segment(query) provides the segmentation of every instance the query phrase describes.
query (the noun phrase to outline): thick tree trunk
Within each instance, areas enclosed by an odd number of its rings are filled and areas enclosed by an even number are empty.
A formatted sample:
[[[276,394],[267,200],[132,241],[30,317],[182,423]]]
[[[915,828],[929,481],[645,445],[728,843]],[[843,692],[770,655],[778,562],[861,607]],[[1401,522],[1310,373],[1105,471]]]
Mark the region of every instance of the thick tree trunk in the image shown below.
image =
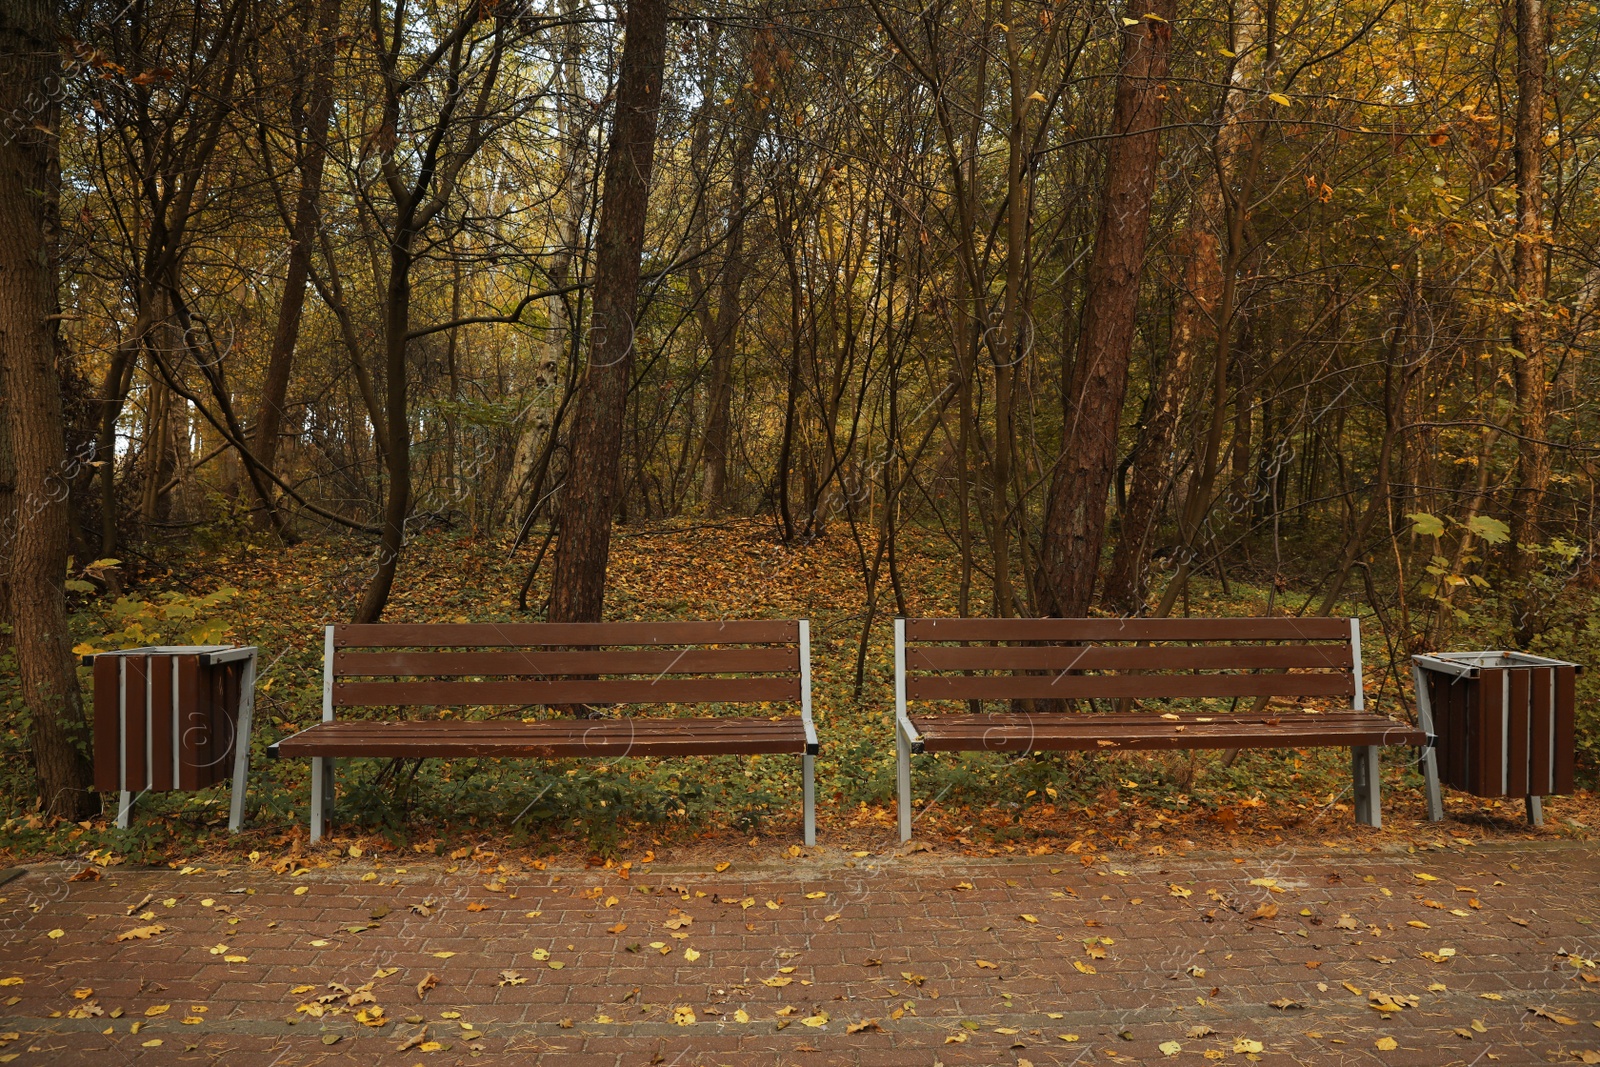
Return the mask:
[[[329,125],[333,110],[332,72],[341,0],[317,0],[316,20],[311,29],[312,68],[303,127],[304,153],[297,166],[300,182],[290,232],[286,280],[253,431],[251,450],[262,467],[276,471],[279,437],[286,414],[284,407],[315,246]],[[258,525],[271,526],[276,504],[269,490]]]
[[[634,362],[639,280],[666,46],[667,11],[664,0],[634,0],[628,5],[616,100],[616,113],[606,159],[595,273],[590,355],[575,415],[569,472],[562,507],[562,528],[555,558],[549,619],[553,621],[596,621],[601,618],[612,521],[617,502],[621,446],[628,389]]]
[[[1117,459],[1118,432],[1127,383],[1139,289],[1159,153],[1159,131],[1166,93],[1164,84],[1176,0],[1154,0],[1149,17],[1125,29],[1101,215],[1089,270],[1083,328],[1069,388],[1069,418],[1051,481],[1041,545],[1039,605],[1048,615],[1081,616],[1090,606],[1104,537],[1107,496]]]
[[[385,426],[389,432],[384,455],[388,485],[375,569],[353,620],[357,623],[374,623],[383,615],[404,544],[406,520],[411,502],[411,470],[407,348],[410,304],[413,230],[407,225],[399,229],[390,251],[389,276],[385,301]]]
[[[20,517],[15,492],[16,470],[10,442],[9,415],[9,403],[4,368],[0,364],[0,619],[11,620],[11,567],[13,540]],[[12,636],[9,628],[0,627],[0,652],[12,646]]]
[[[709,512],[716,515],[729,507],[728,470],[731,442],[732,371],[739,326],[739,297],[747,265],[744,246],[745,199],[761,114],[752,109],[746,129],[741,130],[736,141],[728,206],[729,220],[725,238],[726,256],[721,277],[717,311],[710,340],[710,377],[706,428],[702,447],[704,466],[703,495]]]
[[[1513,360],[1519,436],[1515,491],[1512,496],[1510,541],[1513,639],[1525,648],[1538,630],[1538,608],[1520,594],[1537,562],[1532,550],[1541,540],[1539,513],[1550,478],[1548,435],[1548,363],[1542,319],[1546,312],[1548,236],[1545,231],[1542,186],[1546,49],[1546,16],[1543,0],[1516,0],[1518,94],[1515,123],[1515,171],[1517,186],[1517,229],[1513,255],[1515,318],[1512,329],[1513,345],[1521,355]]]
[[[47,85],[59,71],[55,12],[49,0],[3,0],[0,9],[0,114],[22,121],[8,124],[0,144],[0,387],[15,473],[15,498],[21,504],[12,529],[10,615],[19,683],[31,723],[30,744],[43,810],[52,815],[81,819],[93,809],[89,766],[81,748],[84,731],[82,702],[68,635],[63,586],[69,541],[64,424],[57,356],[58,106]]]
[[[545,299],[546,329],[536,343],[531,387],[522,394],[528,399],[521,416],[521,426],[506,480],[506,512],[518,526],[518,539],[524,537],[545,494],[560,418],[571,392],[570,379],[561,383],[560,366],[569,360],[576,341],[571,294],[559,294]],[[577,0],[562,0],[563,17],[573,20],[565,27],[559,74],[562,90],[558,98],[557,125],[562,146],[562,202],[560,224],[562,247],[552,261],[548,277],[551,289],[568,285],[572,264],[579,254],[590,185],[591,130],[594,119],[582,87],[580,26],[577,21]]]
[[[1120,515],[1118,539],[1103,596],[1106,606],[1129,614],[1143,609],[1148,592],[1148,559],[1152,534],[1171,494],[1176,476],[1177,435],[1202,347],[1216,345],[1217,310],[1224,291],[1222,252],[1217,235],[1228,231],[1229,223],[1223,189],[1232,187],[1249,132],[1244,120],[1248,105],[1247,90],[1257,81],[1261,64],[1260,25],[1248,5],[1240,5],[1230,44],[1238,56],[1220,107],[1220,124],[1211,146],[1213,158],[1194,198],[1178,248],[1184,259],[1184,291],[1175,316],[1167,360],[1156,386],[1157,393],[1134,450],[1127,502]]]
[[[1211,218],[1202,218],[1197,210],[1180,241],[1179,252],[1185,258],[1184,287],[1174,319],[1167,359],[1155,386],[1156,393],[1135,447],[1127,499],[1120,516],[1119,537],[1102,597],[1106,605],[1119,613],[1134,614],[1143,607],[1148,591],[1147,561],[1151,534],[1169,496],[1176,469],[1176,441],[1201,347],[1211,342],[1215,301],[1222,287],[1217,241],[1210,228]]]

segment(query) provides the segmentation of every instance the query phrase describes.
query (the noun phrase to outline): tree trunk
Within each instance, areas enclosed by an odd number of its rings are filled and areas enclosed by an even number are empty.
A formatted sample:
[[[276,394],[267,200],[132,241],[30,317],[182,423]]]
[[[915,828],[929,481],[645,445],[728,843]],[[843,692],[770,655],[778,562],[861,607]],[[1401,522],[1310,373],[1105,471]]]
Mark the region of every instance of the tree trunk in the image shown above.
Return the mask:
[[[0,619],[10,620],[12,616],[11,569],[13,542],[17,525],[21,520],[15,493],[16,471],[11,445],[9,423],[9,403],[4,365],[0,362]],[[0,626],[0,653],[12,646],[12,635],[8,626]]]
[[[1224,287],[1218,231],[1227,232],[1228,222],[1223,186],[1232,187],[1240,151],[1249,135],[1244,119],[1248,102],[1245,91],[1256,79],[1261,60],[1259,45],[1260,27],[1252,14],[1235,21],[1230,43],[1238,57],[1220,106],[1220,124],[1211,147],[1214,157],[1194,198],[1178,248],[1184,259],[1184,291],[1175,314],[1166,365],[1156,386],[1157,394],[1134,450],[1128,498],[1119,520],[1119,535],[1103,597],[1108,607],[1130,614],[1143,608],[1148,592],[1147,564],[1153,532],[1179,473],[1175,468],[1176,438],[1202,346],[1216,344],[1216,314]]]
[[[0,386],[15,472],[15,496],[21,503],[11,543],[11,621],[20,688],[31,722],[30,746],[43,810],[51,815],[81,819],[93,809],[90,770],[82,749],[84,729],[82,702],[68,635],[63,586],[69,541],[65,443],[60,379],[57,364],[57,258],[59,174],[58,139],[59,107],[48,86],[59,72],[57,27],[49,0],[6,0],[0,7],[0,67],[9,72],[0,82],[0,114],[26,117],[0,139]]]
[[[571,394],[571,375],[559,384],[561,363],[575,364],[577,342],[571,294],[556,294],[545,299],[546,329],[536,342],[531,387],[521,394],[528,397],[506,481],[508,513],[518,525],[518,539],[524,538],[544,495],[561,414]],[[591,129],[594,118],[582,89],[582,44],[577,16],[577,0],[562,0],[563,17],[572,20],[565,28],[559,71],[561,90],[558,98],[557,127],[561,145],[563,199],[559,222],[562,244],[549,269],[548,279],[551,289],[568,285],[572,264],[578,255],[590,184]]]
[[[312,43],[313,55],[308,104],[303,126],[305,151],[297,166],[300,182],[291,226],[286,279],[252,438],[252,452],[262,467],[275,472],[279,437],[285,417],[284,407],[315,246],[329,126],[333,110],[332,74],[341,0],[318,0]],[[271,526],[275,503],[270,490],[257,525]]]
[[[1538,608],[1521,594],[1537,561],[1533,550],[1541,539],[1539,513],[1550,478],[1547,358],[1542,320],[1545,313],[1548,236],[1545,232],[1542,187],[1546,45],[1546,17],[1543,0],[1516,0],[1518,94],[1515,123],[1515,171],[1517,186],[1517,229],[1513,257],[1516,315],[1512,330],[1513,344],[1520,354],[1512,360],[1519,432],[1515,490],[1512,497],[1510,540],[1513,636],[1519,647],[1527,647],[1538,629]]]
[[[1185,263],[1184,287],[1174,319],[1167,358],[1155,387],[1156,393],[1135,447],[1127,499],[1120,516],[1119,536],[1103,595],[1104,604],[1120,613],[1133,614],[1143,608],[1148,592],[1147,561],[1150,541],[1157,519],[1169,496],[1176,471],[1175,444],[1201,347],[1209,342],[1215,303],[1222,286],[1217,240],[1209,228],[1213,220],[1198,205],[1178,246]],[[1221,199],[1213,192],[1211,200]]]
[[[764,111],[751,107],[746,128],[741,130],[736,140],[728,205],[729,221],[725,236],[726,256],[720,281],[717,311],[710,340],[710,379],[706,428],[703,445],[704,467],[703,493],[708,512],[716,515],[729,507],[727,472],[732,441],[731,429],[732,371],[739,324],[739,296],[747,266],[744,250],[744,226],[748,177]]]
[[[555,557],[549,618],[553,621],[596,621],[601,618],[612,520],[617,500],[622,433],[634,357],[640,269],[666,47],[667,10],[664,0],[634,0],[628,5],[616,100],[616,112],[606,160],[595,271],[590,356],[576,410],[567,486],[562,507],[562,530]]]
[[[353,621],[360,624],[377,622],[386,605],[404,543],[405,524],[411,501],[411,472],[407,350],[410,305],[412,256],[410,248],[414,235],[408,221],[398,228],[390,253],[389,275],[385,300],[385,425],[389,433],[384,456],[387,472],[387,495],[379,540],[377,565]]]
[[[1103,540],[1107,497],[1117,457],[1118,432],[1127,383],[1139,289],[1159,153],[1159,131],[1166,93],[1164,84],[1176,0],[1156,0],[1151,6],[1157,18],[1145,18],[1125,29],[1101,215],[1089,270],[1083,329],[1069,388],[1069,417],[1052,477],[1041,544],[1039,605],[1046,613],[1071,617],[1085,615],[1091,602]]]

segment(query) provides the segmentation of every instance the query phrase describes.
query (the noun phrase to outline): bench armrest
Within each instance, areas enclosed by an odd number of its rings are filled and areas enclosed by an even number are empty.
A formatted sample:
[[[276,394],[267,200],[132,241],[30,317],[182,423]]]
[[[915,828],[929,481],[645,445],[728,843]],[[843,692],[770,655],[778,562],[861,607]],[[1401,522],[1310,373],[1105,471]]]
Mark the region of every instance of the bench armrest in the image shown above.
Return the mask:
[[[895,710],[897,725],[914,751],[921,751],[922,741],[921,735],[909,718],[907,710],[906,688],[907,676],[905,640],[905,619],[896,617],[894,625]]]
[[[279,744],[286,740],[290,740],[316,728],[316,726],[308,727],[268,745],[266,750],[267,758],[275,760],[280,759]]]
[[[803,619],[798,621],[799,629],[799,657],[801,692],[801,717],[806,739],[806,751],[808,755],[817,755],[820,746],[812,715],[811,700],[811,677],[809,620]]]

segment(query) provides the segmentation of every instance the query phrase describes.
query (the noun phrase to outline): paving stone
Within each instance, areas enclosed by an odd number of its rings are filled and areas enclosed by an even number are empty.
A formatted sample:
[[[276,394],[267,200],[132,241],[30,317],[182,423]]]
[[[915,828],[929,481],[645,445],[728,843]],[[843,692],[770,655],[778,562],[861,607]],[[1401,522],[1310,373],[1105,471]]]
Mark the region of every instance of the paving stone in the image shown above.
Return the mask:
[[[850,867],[824,850],[743,871],[634,870],[626,882],[607,870],[525,871],[504,875],[505,893],[485,890],[491,871],[408,868],[404,874],[353,862],[289,878],[261,869],[193,873],[114,867],[100,881],[68,882],[74,868],[41,865],[0,891],[0,979],[22,979],[0,989],[4,1063],[65,1065],[117,1063],[255,1065],[514,1062],[544,1058],[558,1064],[818,1064],[897,1065],[1204,1063],[1208,1051],[1231,1063],[1511,1064],[1573,1061],[1600,1042],[1600,934],[1600,859],[1589,847],[1491,846],[1412,854],[1299,849],[1235,856],[1112,856],[1108,862],[1052,868],[1048,861],[873,857]],[[438,1050],[396,1050],[406,1016],[423,1019]],[[1370,1007],[1372,991],[1417,1000],[1383,1014]],[[119,932],[160,923],[154,938],[117,941]],[[384,1026],[363,1026],[355,1012],[382,1006]],[[437,903],[430,917],[409,910],[428,897]],[[416,984],[431,972],[438,983],[419,997]]]

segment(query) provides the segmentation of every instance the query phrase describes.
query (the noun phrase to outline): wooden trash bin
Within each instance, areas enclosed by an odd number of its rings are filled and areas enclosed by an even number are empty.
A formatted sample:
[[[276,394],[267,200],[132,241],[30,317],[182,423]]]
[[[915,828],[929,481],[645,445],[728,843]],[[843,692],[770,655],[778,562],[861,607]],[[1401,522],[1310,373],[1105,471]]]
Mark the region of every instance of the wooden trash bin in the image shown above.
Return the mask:
[[[155,646],[93,654],[82,659],[94,671],[94,766],[96,790],[120,793],[116,826],[126,828],[134,800],[147,791],[200,790],[233,777],[229,827],[234,833],[242,826],[257,651],[253,646]]]
[[[1435,813],[1438,782],[1480,797],[1526,797],[1530,822],[1542,824],[1541,797],[1572,792],[1575,760],[1575,680],[1584,668],[1573,663],[1516,652],[1488,651],[1413,656],[1413,664],[1420,723],[1432,741],[1424,762],[1431,762],[1429,790],[1430,819],[1442,818],[1442,802]]]

